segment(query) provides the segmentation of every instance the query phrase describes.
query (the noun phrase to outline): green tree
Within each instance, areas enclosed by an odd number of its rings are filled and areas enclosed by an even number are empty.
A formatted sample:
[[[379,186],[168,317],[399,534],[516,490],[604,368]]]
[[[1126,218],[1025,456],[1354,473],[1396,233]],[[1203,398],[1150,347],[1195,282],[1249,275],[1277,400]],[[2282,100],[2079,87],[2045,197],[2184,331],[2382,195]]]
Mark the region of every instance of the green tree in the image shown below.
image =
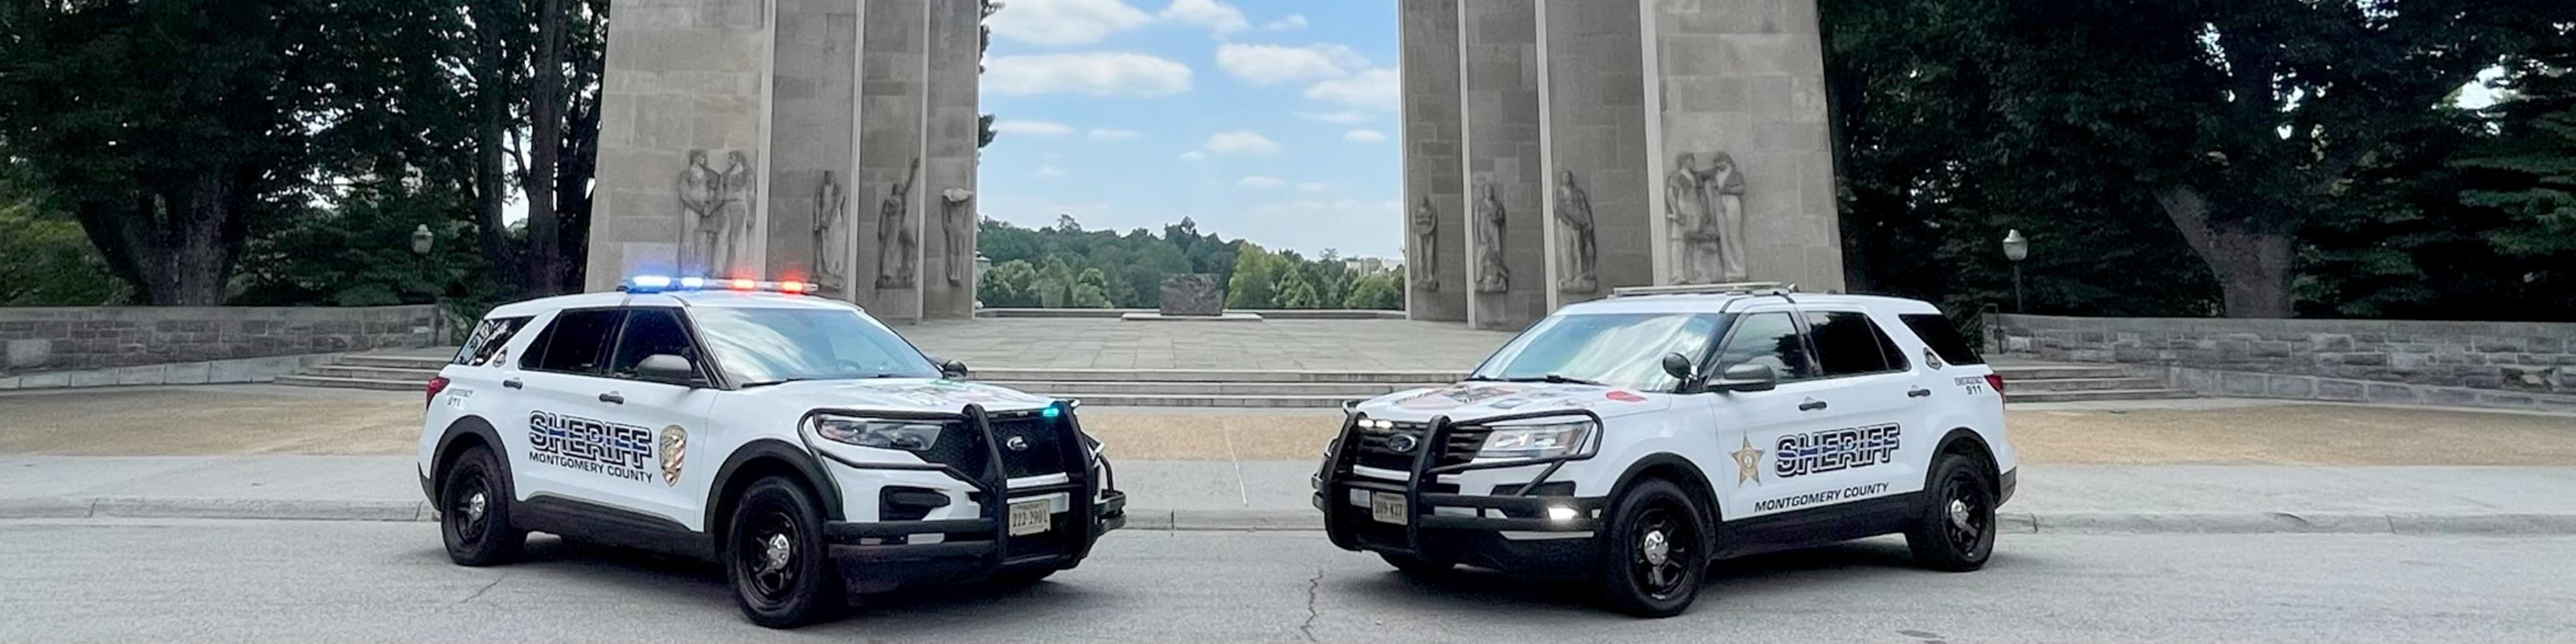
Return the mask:
[[[1040,306],[1036,291],[1037,270],[1029,261],[1016,259],[996,265],[987,271],[979,283],[978,299],[987,307],[1000,308],[1024,308]]]
[[[1403,275],[1399,272],[1390,271],[1364,275],[1355,280],[1349,295],[1341,302],[1341,308],[1369,310],[1402,310],[1405,304]]]
[[[1236,243],[1235,262],[1227,288],[1226,307],[1237,309],[1267,309],[1280,308],[1278,285],[1279,277],[1292,266],[1283,258],[1251,242],[1244,241]]]
[[[1111,308],[1115,306],[1108,296],[1108,281],[1104,272],[1097,268],[1086,268],[1074,280],[1067,302],[1071,308],[1091,308],[1100,309]]]
[[[45,201],[31,195],[19,194],[10,183],[0,180],[0,306],[92,306],[122,303],[128,294],[128,286],[110,276],[105,265],[85,239],[78,224],[63,216],[45,211]]]

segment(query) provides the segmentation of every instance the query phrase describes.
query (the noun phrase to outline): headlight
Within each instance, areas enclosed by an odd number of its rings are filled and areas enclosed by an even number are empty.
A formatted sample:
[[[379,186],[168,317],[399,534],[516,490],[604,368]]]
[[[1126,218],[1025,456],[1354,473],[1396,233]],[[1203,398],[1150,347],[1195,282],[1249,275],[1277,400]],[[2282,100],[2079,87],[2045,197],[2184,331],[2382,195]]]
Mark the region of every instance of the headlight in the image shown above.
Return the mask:
[[[819,416],[814,423],[815,432],[824,439],[857,446],[918,452],[930,450],[938,441],[945,428],[945,424],[935,421],[875,419],[841,416]]]
[[[1585,450],[1598,425],[1590,420],[1534,425],[1502,426],[1494,428],[1487,436],[1476,457],[1487,459],[1539,459],[1560,457],[1578,454]]]

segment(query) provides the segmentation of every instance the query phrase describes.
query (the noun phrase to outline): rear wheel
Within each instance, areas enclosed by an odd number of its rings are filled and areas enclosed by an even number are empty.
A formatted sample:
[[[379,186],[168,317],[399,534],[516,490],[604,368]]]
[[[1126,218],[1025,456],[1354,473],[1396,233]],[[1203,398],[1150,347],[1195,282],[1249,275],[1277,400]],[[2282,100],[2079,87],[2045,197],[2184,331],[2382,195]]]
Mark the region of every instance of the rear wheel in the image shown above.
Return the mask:
[[[740,608],[748,620],[765,627],[790,628],[825,619],[840,604],[842,585],[828,561],[821,536],[822,519],[816,503],[802,487],[783,478],[771,477],[758,480],[742,492],[729,519],[722,557]]]
[[[1413,575],[1427,575],[1445,573],[1453,568],[1454,564],[1423,559],[1414,555],[1380,552],[1379,556],[1387,563],[1403,573]]]
[[[460,565],[481,567],[505,563],[516,558],[524,546],[527,533],[514,527],[511,521],[509,504],[512,494],[508,482],[492,452],[487,447],[477,446],[468,449],[452,461],[442,479],[444,483],[439,498],[443,541],[452,561]]]
[[[1935,459],[1932,470],[1933,474],[1921,515],[1906,533],[1908,544],[1919,564],[1930,569],[1953,572],[1966,572],[1981,569],[1990,557],[1995,538],[1995,485],[1983,464],[1973,457],[1946,452]]]
[[[1674,616],[1686,611],[1694,601],[1710,559],[1704,546],[1709,521],[1684,488],[1664,479],[1646,479],[1635,484],[1612,504],[1608,525],[1598,535],[1601,553],[1597,574],[1604,602],[1612,609],[1635,616],[1657,618]]]

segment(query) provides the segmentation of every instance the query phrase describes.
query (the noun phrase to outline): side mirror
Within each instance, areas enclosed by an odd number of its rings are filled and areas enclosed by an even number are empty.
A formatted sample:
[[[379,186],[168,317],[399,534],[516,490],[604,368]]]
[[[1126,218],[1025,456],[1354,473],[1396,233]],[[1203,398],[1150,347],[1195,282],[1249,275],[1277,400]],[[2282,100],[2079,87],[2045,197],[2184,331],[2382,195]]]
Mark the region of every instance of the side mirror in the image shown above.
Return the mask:
[[[702,384],[695,366],[689,359],[674,354],[655,354],[647,357],[638,363],[635,373],[637,379],[650,382],[694,387]]]
[[[1676,388],[1676,393],[1690,394],[1705,391],[1696,373],[1696,367],[1687,357],[1677,353],[1669,353],[1661,358],[1661,365],[1664,371],[1678,380],[1679,384]]]
[[[1736,364],[1726,368],[1714,386],[1719,389],[1745,392],[1766,391],[1776,388],[1777,376],[1769,366],[1757,364]]]
[[[954,359],[938,361],[938,367],[943,378],[951,379],[965,379],[971,374],[970,369],[962,362]]]

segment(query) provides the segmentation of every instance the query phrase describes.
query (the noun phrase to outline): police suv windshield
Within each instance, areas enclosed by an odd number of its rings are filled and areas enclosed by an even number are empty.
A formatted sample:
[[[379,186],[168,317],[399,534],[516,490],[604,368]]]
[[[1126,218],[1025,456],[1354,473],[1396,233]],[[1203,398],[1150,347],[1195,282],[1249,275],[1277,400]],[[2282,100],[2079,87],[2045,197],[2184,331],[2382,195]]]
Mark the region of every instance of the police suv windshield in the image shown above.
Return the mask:
[[[1725,315],[1697,313],[1605,313],[1601,314],[1565,314],[1548,317],[1507,344],[1484,362],[1469,379],[1538,382],[1569,382],[1656,391],[1670,389],[1678,383],[1662,370],[1661,357],[1672,352],[1696,359],[1702,357],[1724,326]]]
[[[796,381],[877,378],[939,378],[939,369],[893,332],[855,311],[838,309],[697,307],[690,310],[704,341],[728,375],[745,387]]]

